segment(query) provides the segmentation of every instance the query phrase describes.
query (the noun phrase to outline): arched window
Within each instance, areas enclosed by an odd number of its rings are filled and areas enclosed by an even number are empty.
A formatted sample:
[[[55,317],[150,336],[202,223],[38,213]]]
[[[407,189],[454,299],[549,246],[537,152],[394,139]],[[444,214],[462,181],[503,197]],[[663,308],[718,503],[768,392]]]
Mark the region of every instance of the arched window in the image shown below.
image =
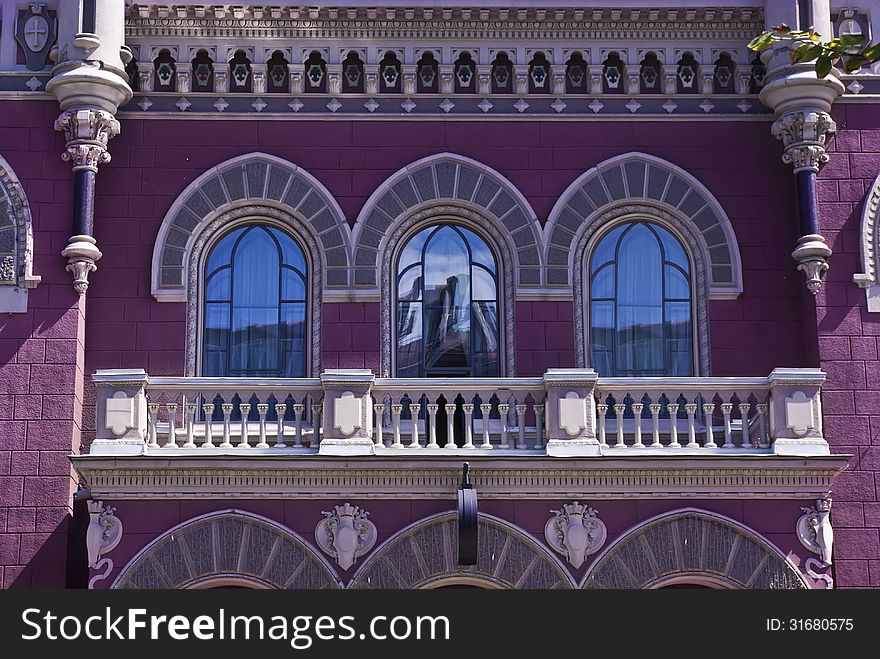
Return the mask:
[[[397,310],[396,359],[396,376],[401,377],[495,377],[500,375],[500,358],[499,313],[496,260],[486,242],[468,229],[458,225],[445,224],[427,227],[411,237],[400,253],[396,271]]]
[[[592,252],[589,265],[590,299],[590,334],[589,338],[592,366],[600,375],[621,377],[648,376],[693,376],[695,371],[693,341],[691,268],[689,259],[681,243],[672,233],[658,224],[645,221],[635,221],[615,226],[599,240]]]
[[[279,229],[269,225],[251,224],[236,228],[224,235],[212,248],[205,263],[204,294],[204,321],[202,374],[206,376],[261,377],[305,377],[307,370],[307,268],[303,250],[291,236]]]

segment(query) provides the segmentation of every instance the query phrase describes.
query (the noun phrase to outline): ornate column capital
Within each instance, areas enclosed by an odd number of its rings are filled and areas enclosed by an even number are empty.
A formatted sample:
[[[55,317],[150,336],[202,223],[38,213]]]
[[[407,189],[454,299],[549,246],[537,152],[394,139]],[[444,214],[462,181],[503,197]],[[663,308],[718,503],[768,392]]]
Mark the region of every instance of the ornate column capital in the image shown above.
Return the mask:
[[[89,170],[97,173],[98,165],[108,163],[111,158],[107,147],[109,140],[120,133],[120,123],[111,113],[103,110],[85,109],[78,109],[62,112],[54,124],[55,130],[64,132],[66,140],[66,149],[61,155],[62,159],[73,163],[73,171]]]
[[[806,171],[819,172],[820,166],[829,160],[825,147],[827,137],[836,131],[836,124],[828,113],[823,111],[794,111],[780,116],[771,126],[771,135],[782,141],[784,148],[782,159],[784,163],[793,165],[795,173]]]

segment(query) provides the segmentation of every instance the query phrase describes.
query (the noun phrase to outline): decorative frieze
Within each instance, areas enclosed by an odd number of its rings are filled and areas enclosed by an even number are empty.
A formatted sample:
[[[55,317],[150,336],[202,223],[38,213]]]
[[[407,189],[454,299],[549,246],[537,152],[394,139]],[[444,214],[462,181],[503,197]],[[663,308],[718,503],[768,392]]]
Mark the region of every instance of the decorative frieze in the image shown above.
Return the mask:
[[[315,540],[319,548],[334,559],[343,570],[348,570],[359,557],[369,552],[377,541],[377,528],[367,517],[370,513],[359,507],[346,503],[335,507],[330,511],[321,511],[325,518],[319,522],[315,530]]]

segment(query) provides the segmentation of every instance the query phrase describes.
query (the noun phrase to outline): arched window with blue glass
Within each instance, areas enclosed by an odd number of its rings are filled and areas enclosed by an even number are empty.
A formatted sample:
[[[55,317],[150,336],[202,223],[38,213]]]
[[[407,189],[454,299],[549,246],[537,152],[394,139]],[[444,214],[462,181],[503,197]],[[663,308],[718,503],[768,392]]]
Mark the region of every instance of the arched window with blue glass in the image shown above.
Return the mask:
[[[589,342],[592,366],[601,376],[622,377],[655,376],[693,376],[695,371],[695,357],[693,335],[691,264],[683,245],[669,230],[657,223],[646,221],[631,221],[614,227],[601,237],[592,251],[589,262],[590,320]]]
[[[484,240],[468,228],[453,224],[441,224],[422,229],[408,240],[399,255],[396,271],[396,348],[395,369],[397,377],[496,377],[500,375],[500,347],[497,263],[492,251]]]
[[[261,224],[250,224],[235,228],[221,237],[210,250],[205,264],[202,374],[206,376],[250,377],[305,377],[307,373],[308,282],[307,265],[303,250],[293,237],[277,227]]]

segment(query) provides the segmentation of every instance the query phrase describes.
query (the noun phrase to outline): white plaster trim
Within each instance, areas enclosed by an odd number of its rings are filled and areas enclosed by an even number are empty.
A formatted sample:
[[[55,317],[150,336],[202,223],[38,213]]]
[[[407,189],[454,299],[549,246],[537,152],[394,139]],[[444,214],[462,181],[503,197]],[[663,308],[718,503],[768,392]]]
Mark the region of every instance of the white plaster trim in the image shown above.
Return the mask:
[[[736,529],[762,546],[767,551],[788,564],[800,578],[804,584],[805,588],[811,588],[810,584],[804,578],[797,565],[772,542],[760,533],[740,522],[722,514],[694,507],[688,507],[662,513],[642,521],[628,529],[602,550],[592,563],[578,586],[583,587],[587,582],[591,575],[604,559],[615,552],[618,547],[645,528],[666,519],[673,519],[691,514],[709,518]],[[659,583],[669,583],[669,578],[665,577],[648,587],[657,588]]]
[[[34,254],[32,220],[29,204],[23,186],[9,163],[0,154],[0,199],[6,199],[6,212],[11,221],[14,234],[13,277],[0,283],[0,312],[11,313],[25,313],[27,309],[27,289],[35,288],[39,284],[41,277],[33,275],[33,258]]]
[[[550,238],[561,214],[572,197],[589,181],[595,178],[601,179],[602,174],[613,168],[620,168],[625,162],[640,161],[664,171],[668,174],[677,176],[703,196],[719,220],[731,255],[733,285],[715,285],[711,280],[711,262],[705,240],[699,230],[695,227],[694,232],[705,264],[708,269],[709,283],[708,293],[710,299],[729,299],[742,293],[742,269],[740,253],[736,236],[731,223],[723,208],[711,191],[689,172],[670,162],[652,155],[639,152],[630,152],[607,159],[584,173],[572,182],[560,196],[550,213],[544,228],[545,242],[545,264],[548,260],[547,255],[551,244]],[[609,206],[622,203],[640,203],[655,204],[672,212],[691,225],[691,218],[686,218],[677,208],[640,194],[622,200],[617,200],[597,210],[600,212]],[[574,265],[570,251],[569,262],[570,273]],[[686,192],[679,203],[683,202],[688,195]]]
[[[186,301],[187,295],[188,268],[193,247],[203,229],[220,214],[238,206],[265,204],[279,209],[300,219],[304,225],[310,226],[309,220],[301,217],[295,209],[287,207],[282,202],[256,195],[225,204],[209,213],[194,230],[184,249],[182,285],[173,287],[160,285],[161,254],[172,226],[172,222],[191,195],[211,179],[236,166],[240,167],[252,162],[264,162],[277,167],[289,173],[303,177],[328,206],[334,218],[335,226],[341,230],[347,261],[352,262],[351,231],[341,207],[326,187],[305,169],[276,156],[259,152],[253,152],[229,159],[206,171],[188,185],[177,197],[163,219],[154,245],[151,269],[151,292],[156,300],[162,302],[175,302]],[[327,267],[322,250],[318,250],[321,260],[321,270],[326,271]]]
[[[860,228],[860,238],[861,260],[863,271],[853,276],[853,281],[866,291],[867,310],[871,313],[880,313],[880,281],[878,281],[878,249],[880,249],[880,174],[878,174],[869,191],[863,206]]]
[[[333,497],[454,500],[461,480],[461,453],[429,458],[401,455],[357,458],[295,455],[211,456],[178,456],[161,454],[144,456],[70,456],[75,469],[94,496],[110,500],[135,499],[206,498],[212,499],[321,498]],[[816,499],[827,495],[837,474],[847,466],[847,456],[789,457],[768,455],[612,456],[589,458],[548,458],[531,454],[518,457],[469,455],[472,479],[483,499],[526,499],[583,498],[586,491],[591,499],[660,498]]]

